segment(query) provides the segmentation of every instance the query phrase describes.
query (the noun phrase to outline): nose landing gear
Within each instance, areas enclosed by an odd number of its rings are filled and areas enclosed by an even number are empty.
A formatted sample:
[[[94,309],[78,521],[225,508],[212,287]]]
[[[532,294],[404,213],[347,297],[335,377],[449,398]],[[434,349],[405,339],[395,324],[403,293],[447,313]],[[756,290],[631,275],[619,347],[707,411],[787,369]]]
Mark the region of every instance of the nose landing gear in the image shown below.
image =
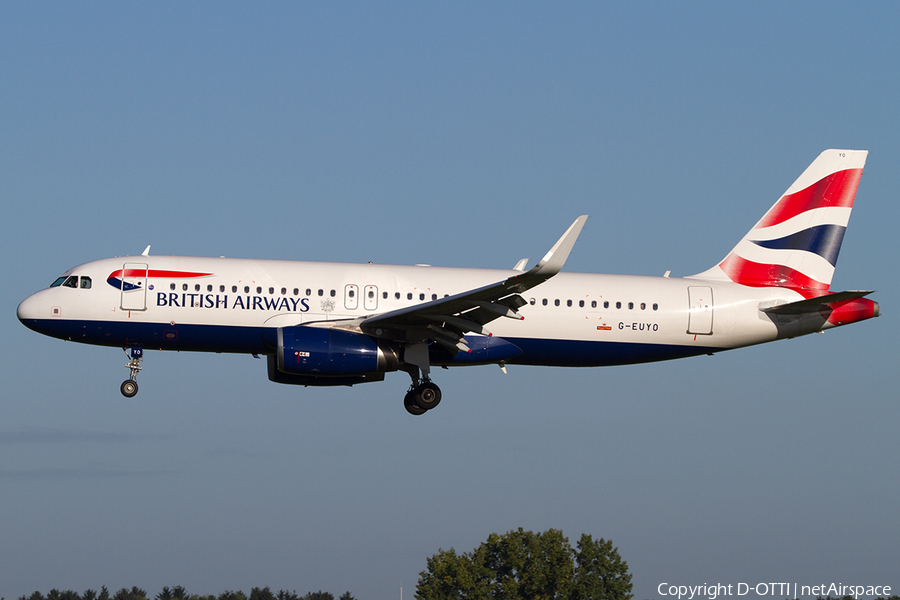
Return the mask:
[[[138,392],[138,385],[135,380],[138,373],[142,368],[141,363],[143,356],[143,349],[138,347],[134,347],[129,350],[123,349],[130,360],[125,366],[131,370],[130,378],[126,380],[121,384],[120,388],[121,394],[127,398],[133,398]]]

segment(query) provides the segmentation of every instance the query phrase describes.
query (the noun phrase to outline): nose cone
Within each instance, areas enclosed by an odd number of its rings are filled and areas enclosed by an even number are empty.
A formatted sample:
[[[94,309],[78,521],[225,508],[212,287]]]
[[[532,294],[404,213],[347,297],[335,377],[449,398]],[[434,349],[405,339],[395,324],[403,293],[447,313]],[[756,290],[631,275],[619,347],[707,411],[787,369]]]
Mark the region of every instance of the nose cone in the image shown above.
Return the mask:
[[[40,331],[38,324],[39,320],[46,316],[44,308],[45,303],[40,292],[26,298],[18,305],[17,312],[17,317],[24,326],[36,331]]]

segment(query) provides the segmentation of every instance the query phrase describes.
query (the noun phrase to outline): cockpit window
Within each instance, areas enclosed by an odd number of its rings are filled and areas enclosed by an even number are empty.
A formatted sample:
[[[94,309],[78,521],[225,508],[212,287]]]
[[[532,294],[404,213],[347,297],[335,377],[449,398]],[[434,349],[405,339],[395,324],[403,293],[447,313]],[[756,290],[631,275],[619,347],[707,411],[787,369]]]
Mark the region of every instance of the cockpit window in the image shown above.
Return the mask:
[[[62,276],[56,279],[50,286],[51,288],[61,286],[72,288],[90,289],[92,286],[92,281],[90,277],[84,276],[80,277],[80,286],[79,283],[79,276],[73,275],[69,276]]]

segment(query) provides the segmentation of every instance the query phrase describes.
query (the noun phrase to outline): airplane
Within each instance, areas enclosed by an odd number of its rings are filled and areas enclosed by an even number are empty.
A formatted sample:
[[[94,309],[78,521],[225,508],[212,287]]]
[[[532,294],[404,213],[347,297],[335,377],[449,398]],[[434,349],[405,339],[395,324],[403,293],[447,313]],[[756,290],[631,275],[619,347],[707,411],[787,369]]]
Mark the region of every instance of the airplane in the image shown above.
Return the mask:
[[[829,291],[831,280],[868,151],[830,149],[822,152],[723,260],[702,273],[680,278],[576,273],[560,273],[588,217],[580,215],[538,263],[526,271],[527,258],[510,270],[166,256],[149,255],[149,245],[141,255],[97,260],[67,270],[48,287],[21,301],[16,316],[29,329],[64,340],[124,349],[130,376],[119,388],[124,397],[134,397],[145,349],[265,355],[270,381],[305,386],[347,386],[384,380],[386,372],[405,371],[412,380],[403,402],[408,413],[421,416],[441,402],[441,389],[431,380],[431,368],[473,365],[531,365],[582,367],[633,364],[701,355],[814,333],[880,316],[879,304],[866,297],[872,290]]]

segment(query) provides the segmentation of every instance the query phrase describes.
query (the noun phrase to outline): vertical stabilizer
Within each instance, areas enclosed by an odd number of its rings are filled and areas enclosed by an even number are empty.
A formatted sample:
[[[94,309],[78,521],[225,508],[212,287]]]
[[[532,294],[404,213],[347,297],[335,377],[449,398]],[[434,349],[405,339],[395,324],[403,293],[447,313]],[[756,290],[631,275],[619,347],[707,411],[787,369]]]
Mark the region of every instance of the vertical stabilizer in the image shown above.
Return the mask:
[[[867,155],[867,151],[829,149],[823,152],[816,159],[723,260],[716,266],[691,278],[734,282],[754,287],[771,286],[813,290],[827,290],[830,286],[842,241]]]

